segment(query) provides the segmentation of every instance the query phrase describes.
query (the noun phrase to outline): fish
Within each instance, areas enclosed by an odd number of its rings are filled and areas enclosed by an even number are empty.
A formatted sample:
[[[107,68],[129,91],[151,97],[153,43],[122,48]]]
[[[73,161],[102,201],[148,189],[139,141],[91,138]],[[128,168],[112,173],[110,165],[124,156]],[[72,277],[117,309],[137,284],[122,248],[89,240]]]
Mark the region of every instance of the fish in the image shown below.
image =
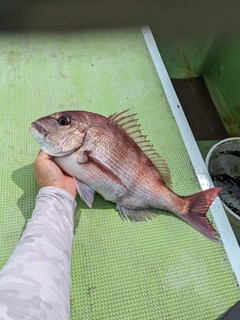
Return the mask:
[[[65,172],[74,178],[78,192],[83,201],[91,208],[94,198],[95,192],[99,193],[105,200],[113,202],[122,219],[126,219],[136,222],[143,222],[157,216],[156,209],[160,209],[172,212],[208,238],[216,242],[221,243],[218,232],[213,227],[206,214],[213,201],[222,190],[219,186],[190,195],[181,196],[172,191],[172,186],[170,170],[163,158],[158,154],[149,140],[141,132],[140,125],[136,114],[129,114],[127,110],[113,114],[108,117],[87,111],[74,110],[54,113],[32,122],[30,132],[45,153],[53,156],[53,161]]]

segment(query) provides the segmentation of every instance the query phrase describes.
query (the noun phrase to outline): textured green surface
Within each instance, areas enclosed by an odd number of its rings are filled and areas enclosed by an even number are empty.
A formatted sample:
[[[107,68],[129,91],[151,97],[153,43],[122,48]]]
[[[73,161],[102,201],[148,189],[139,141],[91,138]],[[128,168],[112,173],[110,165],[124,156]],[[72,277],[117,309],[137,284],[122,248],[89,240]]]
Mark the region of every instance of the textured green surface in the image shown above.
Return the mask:
[[[33,209],[37,190],[33,175],[32,163],[39,148],[28,132],[31,121],[39,117],[59,110],[80,109],[101,113],[105,115],[130,108],[132,112],[138,112],[143,131],[169,165],[171,171],[174,191],[186,195],[200,190],[185,148],[140,30],[118,30],[110,32],[95,32],[57,35],[14,35],[6,34],[0,36],[0,97],[1,101],[0,118],[0,173],[1,177],[0,208],[1,245],[0,266],[4,264],[14,248]],[[97,195],[92,210],[87,208],[79,199],[75,222],[75,233],[73,246],[72,269],[71,320],[103,319],[125,320],[130,319],[215,319],[240,298],[239,291],[223,247],[207,239],[172,214],[164,212],[155,219],[144,224],[135,224],[121,220],[113,204],[107,202]]]

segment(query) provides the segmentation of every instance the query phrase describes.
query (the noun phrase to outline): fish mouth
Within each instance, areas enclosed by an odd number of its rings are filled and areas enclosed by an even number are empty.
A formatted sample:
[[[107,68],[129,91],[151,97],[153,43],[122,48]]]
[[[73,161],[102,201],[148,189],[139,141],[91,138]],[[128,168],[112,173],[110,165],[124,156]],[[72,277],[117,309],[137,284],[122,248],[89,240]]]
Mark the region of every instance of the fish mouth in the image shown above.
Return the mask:
[[[44,137],[48,134],[48,130],[42,125],[37,121],[35,121],[31,123],[30,131],[37,131],[37,133],[44,136]]]
[[[30,132],[35,140],[38,142],[42,150],[43,151],[48,154],[55,157],[65,156],[70,154],[76,151],[79,147],[79,146],[67,151],[62,151],[62,146],[56,146],[48,140],[48,136],[49,132],[38,120],[31,123],[31,127],[29,128]]]

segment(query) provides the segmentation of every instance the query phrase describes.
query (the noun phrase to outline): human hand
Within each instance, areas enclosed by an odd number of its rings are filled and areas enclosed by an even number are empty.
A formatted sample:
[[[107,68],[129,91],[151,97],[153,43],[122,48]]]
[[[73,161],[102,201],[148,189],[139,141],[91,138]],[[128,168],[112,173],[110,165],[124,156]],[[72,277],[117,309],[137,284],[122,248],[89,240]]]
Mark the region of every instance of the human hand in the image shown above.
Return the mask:
[[[47,154],[40,150],[40,151],[37,157],[34,162],[34,173],[39,189],[43,187],[50,186],[56,187],[61,189],[69,193],[75,198],[77,194],[77,190],[73,178],[62,171],[52,160],[53,156],[51,156]]]

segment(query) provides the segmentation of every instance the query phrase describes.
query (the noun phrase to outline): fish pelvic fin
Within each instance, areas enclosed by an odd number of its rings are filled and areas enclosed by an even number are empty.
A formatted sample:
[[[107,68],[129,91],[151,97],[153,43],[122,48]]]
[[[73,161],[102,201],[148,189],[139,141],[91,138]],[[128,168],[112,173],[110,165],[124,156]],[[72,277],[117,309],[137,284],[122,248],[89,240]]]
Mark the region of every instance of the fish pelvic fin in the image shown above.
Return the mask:
[[[133,222],[145,222],[148,220],[150,220],[156,216],[158,215],[153,211],[150,210],[152,209],[134,209],[128,208],[118,205],[117,204],[116,208],[119,212],[120,215],[123,220],[126,219],[126,220],[128,219],[132,221]]]
[[[194,228],[207,237],[212,240],[221,244],[222,243],[219,238],[219,234],[214,228],[206,215],[209,208],[213,201],[216,197],[222,190],[222,188],[213,188],[188,196],[181,197],[184,199],[188,200],[188,210],[184,212],[184,211],[177,215],[179,216]]]
[[[95,190],[91,187],[78,180],[76,177],[73,177],[74,181],[78,191],[79,195],[83,201],[87,204],[88,207],[92,208],[92,204],[94,199]]]

